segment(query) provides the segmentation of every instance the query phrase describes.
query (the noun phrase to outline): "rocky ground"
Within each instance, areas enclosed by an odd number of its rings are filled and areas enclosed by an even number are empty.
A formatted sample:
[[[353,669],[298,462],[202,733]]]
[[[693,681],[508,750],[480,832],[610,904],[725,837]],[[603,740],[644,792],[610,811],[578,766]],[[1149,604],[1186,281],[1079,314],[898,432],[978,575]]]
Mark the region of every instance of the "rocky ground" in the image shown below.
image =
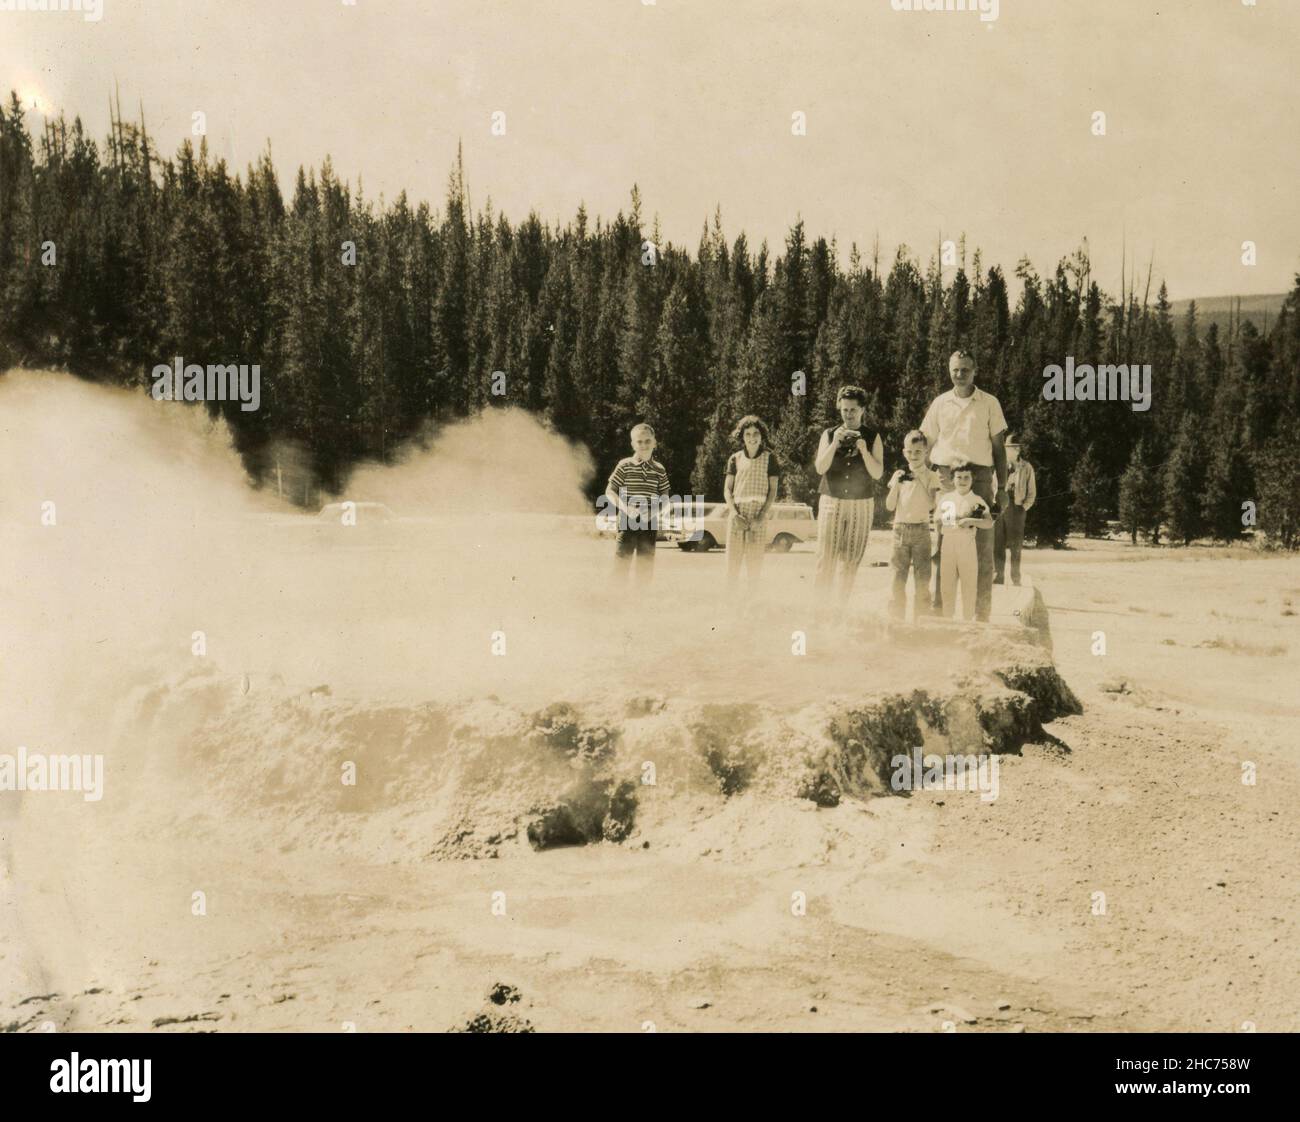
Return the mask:
[[[1300,564],[1238,552],[1133,550],[1121,544],[1081,543],[1073,551],[1028,554],[1026,565],[1050,612],[1055,663],[1083,710],[1059,716],[1002,756],[998,798],[944,790],[872,795],[867,767],[822,800],[798,789],[806,760],[826,759],[826,713],[781,677],[775,656],[730,668],[709,656],[682,690],[571,691],[575,710],[516,704],[508,688],[468,709],[379,709],[348,686],[313,689],[205,668],[138,691],[117,722],[175,745],[130,758],[131,796],[89,815],[69,802],[10,809],[0,965],[0,1024],[19,1031],[447,1030],[457,1028],[629,1031],[767,1030],[1044,1031],[1296,1029],[1297,806],[1300,781],[1293,741]],[[500,791],[502,809],[537,775],[501,764],[521,743],[512,712],[533,714],[524,732],[555,766],[548,798],[561,801],[590,758],[622,760],[624,779],[639,779],[638,762],[658,761],[658,783],[636,786],[637,809],[601,843],[538,850],[526,817],[464,836],[446,828]],[[833,661],[820,664],[856,724],[828,740],[840,763],[887,725],[839,677],[848,650],[888,688],[916,679],[906,637],[875,625],[841,634]],[[660,551],[656,587],[669,603],[693,605],[701,583],[720,579],[721,559]],[[980,676],[981,652],[927,644],[918,653],[944,683],[980,681],[987,697],[1010,692]],[[644,657],[687,664],[715,627],[737,643],[763,621],[710,623],[693,614],[697,645],[650,647]],[[802,590],[810,557],[768,558],[773,600]],[[332,780],[340,759],[370,746],[369,785],[340,795]],[[305,797],[303,759],[326,744],[333,801]],[[864,620],[882,604],[886,570],[865,568],[855,605]]]

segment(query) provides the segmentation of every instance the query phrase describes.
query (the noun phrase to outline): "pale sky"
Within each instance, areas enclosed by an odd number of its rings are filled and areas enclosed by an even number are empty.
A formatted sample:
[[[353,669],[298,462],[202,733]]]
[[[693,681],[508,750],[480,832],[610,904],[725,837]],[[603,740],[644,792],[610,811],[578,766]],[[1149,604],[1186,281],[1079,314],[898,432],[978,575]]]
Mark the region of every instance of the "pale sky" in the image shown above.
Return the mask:
[[[107,101],[116,81],[131,117],[143,100],[147,122],[162,151],[171,155],[190,131],[192,111],[205,112],[210,146],[242,170],[269,138],[286,195],[298,164],[318,165],[327,152],[342,177],[390,200],[401,189],[440,208],[460,138],[474,208],[492,203],[516,222],[534,208],[544,220],[570,221],[583,200],[592,219],[627,209],[631,183],[640,184],[647,227],[657,212],[664,237],[694,252],[702,224],[720,202],[728,241],[741,231],[778,249],[791,222],[802,215],[810,235],[838,236],[844,262],[855,239],[866,257],[878,232],[883,258],[904,242],[926,261],[941,238],[966,239],[1009,273],[1024,254],[1046,275],[1088,235],[1097,279],[1117,295],[1123,241],[1144,270],[1151,253],[1174,298],[1286,291],[1300,267],[1300,113],[1295,89],[1300,3],[1293,0],[1002,0],[994,22],[971,12],[898,12],[881,0],[359,0],[103,0],[103,19],[87,23],[79,13],[0,12],[0,79],[28,99],[81,116],[97,140],[107,131]],[[1106,112],[1106,137],[1091,134],[1095,110]],[[1246,239],[1257,244],[1257,265],[1241,264]],[[806,113],[806,136],[791,135],[795,111]],[[490,132],[496,110],[505,112],[506,136]]]

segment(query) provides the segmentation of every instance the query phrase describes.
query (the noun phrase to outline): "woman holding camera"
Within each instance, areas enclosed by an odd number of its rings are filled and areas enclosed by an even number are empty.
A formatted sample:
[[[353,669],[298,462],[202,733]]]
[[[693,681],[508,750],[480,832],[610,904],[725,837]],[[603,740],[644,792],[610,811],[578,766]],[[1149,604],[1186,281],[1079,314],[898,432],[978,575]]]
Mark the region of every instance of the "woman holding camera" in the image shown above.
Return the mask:
[[[821,477],[818,508],[818,545],[815,582],[816,597],[823,604],[832,599],[842,608],[847,602],[868,540],[874,509],[874,482],[883,476],[883,449],[880,434],[876,434],[869,445],[861,428],[867,400],[865,390],[855,385],[841,387],[835,403],[842,423],[823,432],[815,461],[815,469]]]

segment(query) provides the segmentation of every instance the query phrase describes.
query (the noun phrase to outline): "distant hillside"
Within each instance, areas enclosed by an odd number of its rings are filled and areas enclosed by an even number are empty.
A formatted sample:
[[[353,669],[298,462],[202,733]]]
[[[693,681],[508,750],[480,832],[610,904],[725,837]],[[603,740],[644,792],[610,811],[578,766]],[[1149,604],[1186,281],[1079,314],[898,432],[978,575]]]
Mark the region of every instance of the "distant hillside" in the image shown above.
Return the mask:
[[[1198,325],[1202,331],[1212,322],[1218,324],[1221,333],[1226,330],[1230,318],[1239,314],[1243,320],[1251,320],[1262,332],[1276,320],[1287,294],[1280,293],[1267,295],[1227,296],[1200,298],[1196,299]],[[1174,318],[1180,322],[1191,300],[1176,300],[1171,303]]]

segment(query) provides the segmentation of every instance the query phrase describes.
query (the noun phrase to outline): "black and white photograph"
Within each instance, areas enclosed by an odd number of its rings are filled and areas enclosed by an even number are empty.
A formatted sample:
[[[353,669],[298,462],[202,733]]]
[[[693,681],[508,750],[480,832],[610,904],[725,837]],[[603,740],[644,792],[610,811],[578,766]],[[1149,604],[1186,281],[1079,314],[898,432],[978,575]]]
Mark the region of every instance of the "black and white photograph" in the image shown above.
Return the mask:
[[[75,1035],[40,1086],[148,1100],[147,1079],[96,1065],[134,1034],[727,1033],[1165,1035],[1171,1057],[1215,1034],[1218,1057],[1249,1057],[1259,1036],[1300,1030],[1300,750],[1300,172],[1295,85],[1300,5],[1286,0],[275,0],[0,0],[0,1030]],[[1118,1042],[1100,1075],[1109,1096],[1248,1096],[1250,1071],[1152,1068]]]

